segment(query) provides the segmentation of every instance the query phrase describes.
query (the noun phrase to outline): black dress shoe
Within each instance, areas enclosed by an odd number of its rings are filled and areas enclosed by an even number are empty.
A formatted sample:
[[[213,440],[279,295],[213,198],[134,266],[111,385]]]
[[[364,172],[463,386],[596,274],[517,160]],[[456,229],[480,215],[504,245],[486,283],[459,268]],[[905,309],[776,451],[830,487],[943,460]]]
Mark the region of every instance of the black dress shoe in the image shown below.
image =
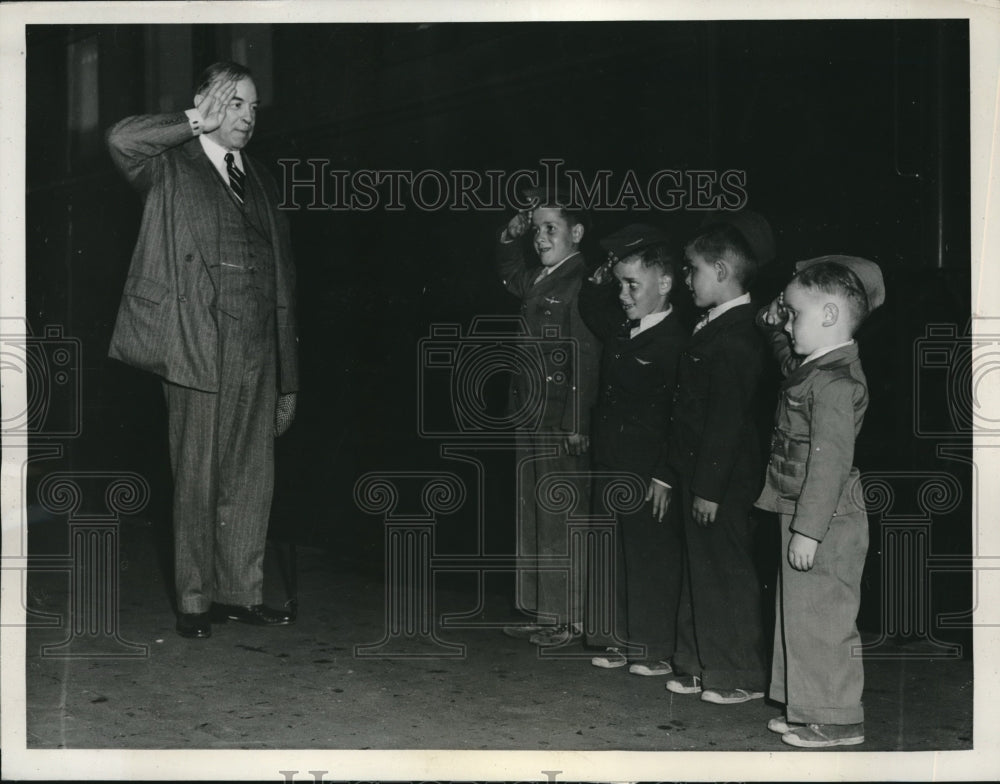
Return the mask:
[[[213,603],[212,608],[212,617],[221,620],[232,620],[253,625],[264,626],[274,626],[289,625],[294,621],[292,615],[286,611],[269,608],[262,604],[245,606]]]
[[[180,636],[188,638],[207,638],[211,636],[211,619],[209,613],[179,613],[177,618],[176,631]]]

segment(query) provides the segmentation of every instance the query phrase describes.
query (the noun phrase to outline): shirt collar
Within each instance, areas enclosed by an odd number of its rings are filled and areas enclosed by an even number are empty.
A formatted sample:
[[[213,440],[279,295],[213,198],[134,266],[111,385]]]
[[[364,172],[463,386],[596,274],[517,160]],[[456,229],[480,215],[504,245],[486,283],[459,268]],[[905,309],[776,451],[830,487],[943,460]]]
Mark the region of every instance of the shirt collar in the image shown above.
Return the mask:
[[[841,348],[851,345],[855,342],[853,339],[836,345],[819,348],[811,353],[804,359],[802,361],[800,366],[817,359],[840,348]]]
[[[634,337],[643,332],[655,326],[666,318],[672,311],[672,305],[668,304],[665,310],[648,314],[640,319],[639,324],[630,330],[630,337]]]
[[[550,275],[557,269],[567,261],[575,256],[579,255],[580,251],[575,251],[567,256],[562,260],[551,266],[543,268],[543,277]]]
[[[706,322],[709,322],[717,318],[726,312],[740,305],[749,304],[751,300],[749,292],[720,304],[715,307],[708,310]]]
[[[241,171],[245,171],[242,160],[241,153],[239,150],[228,150],[206,135],[203,134],[198,137],[203,149],[217,170],[224,174],[226,171],[225,157],[227,153],[232,152],[235,164]]]

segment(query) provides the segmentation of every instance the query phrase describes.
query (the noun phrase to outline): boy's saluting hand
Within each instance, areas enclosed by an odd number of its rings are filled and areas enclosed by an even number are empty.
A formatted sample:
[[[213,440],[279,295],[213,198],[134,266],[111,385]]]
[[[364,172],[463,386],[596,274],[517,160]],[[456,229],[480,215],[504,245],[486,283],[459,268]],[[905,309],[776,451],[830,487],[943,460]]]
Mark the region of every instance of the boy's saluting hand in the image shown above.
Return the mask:
[[[798,533],[793,533],[789,542],[788,549],[788,560],[790,565],[795,569],[799,571],[809,571],[813,566],[816,552],[819,542],[816,540]]]
[[[774,327],[783,325],[787,320],[787,312],[784,306],[783,291],[771,302],[761,316],[762,321],[768,326]]]

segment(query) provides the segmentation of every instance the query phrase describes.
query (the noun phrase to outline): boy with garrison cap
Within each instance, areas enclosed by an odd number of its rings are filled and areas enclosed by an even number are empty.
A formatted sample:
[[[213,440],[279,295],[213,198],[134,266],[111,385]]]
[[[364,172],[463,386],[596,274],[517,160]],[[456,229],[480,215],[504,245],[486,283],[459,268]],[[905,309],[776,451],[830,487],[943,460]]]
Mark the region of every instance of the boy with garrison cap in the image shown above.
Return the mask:
[[[585,322],[603,342],[599,388],[593,423],[594,462],[599,476],[614,472],[629,472],[641,478],[646,494],[645,502],[632,512],[618,513],[616,529],[615,596],[600,597],[613,612],[599,615],[616,619],[614,638],[591,636],[607,630],[588,628],[588,644],[606,646],[606,653],[592,658],[592,665],[608,669],[629,666],[629,673],[646,676],[670,675],[672,671],[670,660],[674,650],[677,606],[680,589],[680,540],[676,513],[669,505],[666,460],[666,441],[678,361],[687,336],[669,300],[676,276],[677,254],[665,234],[653,227],[634,223],[600,241],[609,258],[581,288],[580,310]],[[594,506],[603,500],[605,485],[601,480],[595,480]]]
[[[781,389],[765,486],[756,506],[779,514],[783,555],[779,586],[770,697],[786,706],[785,716],[770,719],[768,729],[782,734],[782,741],[797,747],[818,748],[863,743],[863,663],[854,648],[861,643],[856,624],[860,601],[860,583],[868,545],[868,525],[858,470],[853,465],[855,438],[860,431],[868,401],[867,387],[853,336],[862,322],[884,299],[884,284],[879,266],[865,259],[847,256],[826,256],[797,263],[795,276],[776,300],[758,314],[758,324],[766,330],[785,378]]]

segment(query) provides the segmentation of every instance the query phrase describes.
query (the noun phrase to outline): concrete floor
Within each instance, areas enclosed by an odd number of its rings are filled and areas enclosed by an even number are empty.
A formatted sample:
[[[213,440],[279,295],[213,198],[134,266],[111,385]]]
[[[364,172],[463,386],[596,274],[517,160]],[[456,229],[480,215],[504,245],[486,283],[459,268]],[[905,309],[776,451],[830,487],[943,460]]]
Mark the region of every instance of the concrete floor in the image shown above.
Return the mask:
[[[280,749],[626,750],[631,751],[720,750],[793,751],[764,726],[781,709],[761,701],[723,708],[665,691],[662,680],[594,668],[580,647],[541,657],[533,645],[505,637],[495,628],[437,629],[440,642],[466,646],[460,656],[444,657],[434,644],[421,639],[390,649],[409,657],[362,656],[355,646],[377,643],[385,636],[384,588],[381,575],[316,549],[299,547],[299,618],[294,627],[263,629],[233,623],[215,627],[211,640],[188,640],[177,636],[153,528],[137,522],[120,526],[120,639],[149,648],[145,656],[93,656],[123,651],[105,637],[77,636],[67,650],[82,657],[42,655],[42,647],[67,640],[69,627],[29,628],[27,652],[27,744],[29,749]],[[866,743],[850,751],[968,749],[972,747],[972,661],[922,658],[919,648],[901,646],[898,652],[914,658],[866,662]],[[31,610],[67,615],[68,574],[38,571],[29,576],[27,604]],[[436,592],[437,613],[467,610],[474,604],[457,579]],[[509,600],[491,593],[476,621],[500,624],[509,616]],[[284,598],[276,549],[270,548],[266,598],[277,604]]]

